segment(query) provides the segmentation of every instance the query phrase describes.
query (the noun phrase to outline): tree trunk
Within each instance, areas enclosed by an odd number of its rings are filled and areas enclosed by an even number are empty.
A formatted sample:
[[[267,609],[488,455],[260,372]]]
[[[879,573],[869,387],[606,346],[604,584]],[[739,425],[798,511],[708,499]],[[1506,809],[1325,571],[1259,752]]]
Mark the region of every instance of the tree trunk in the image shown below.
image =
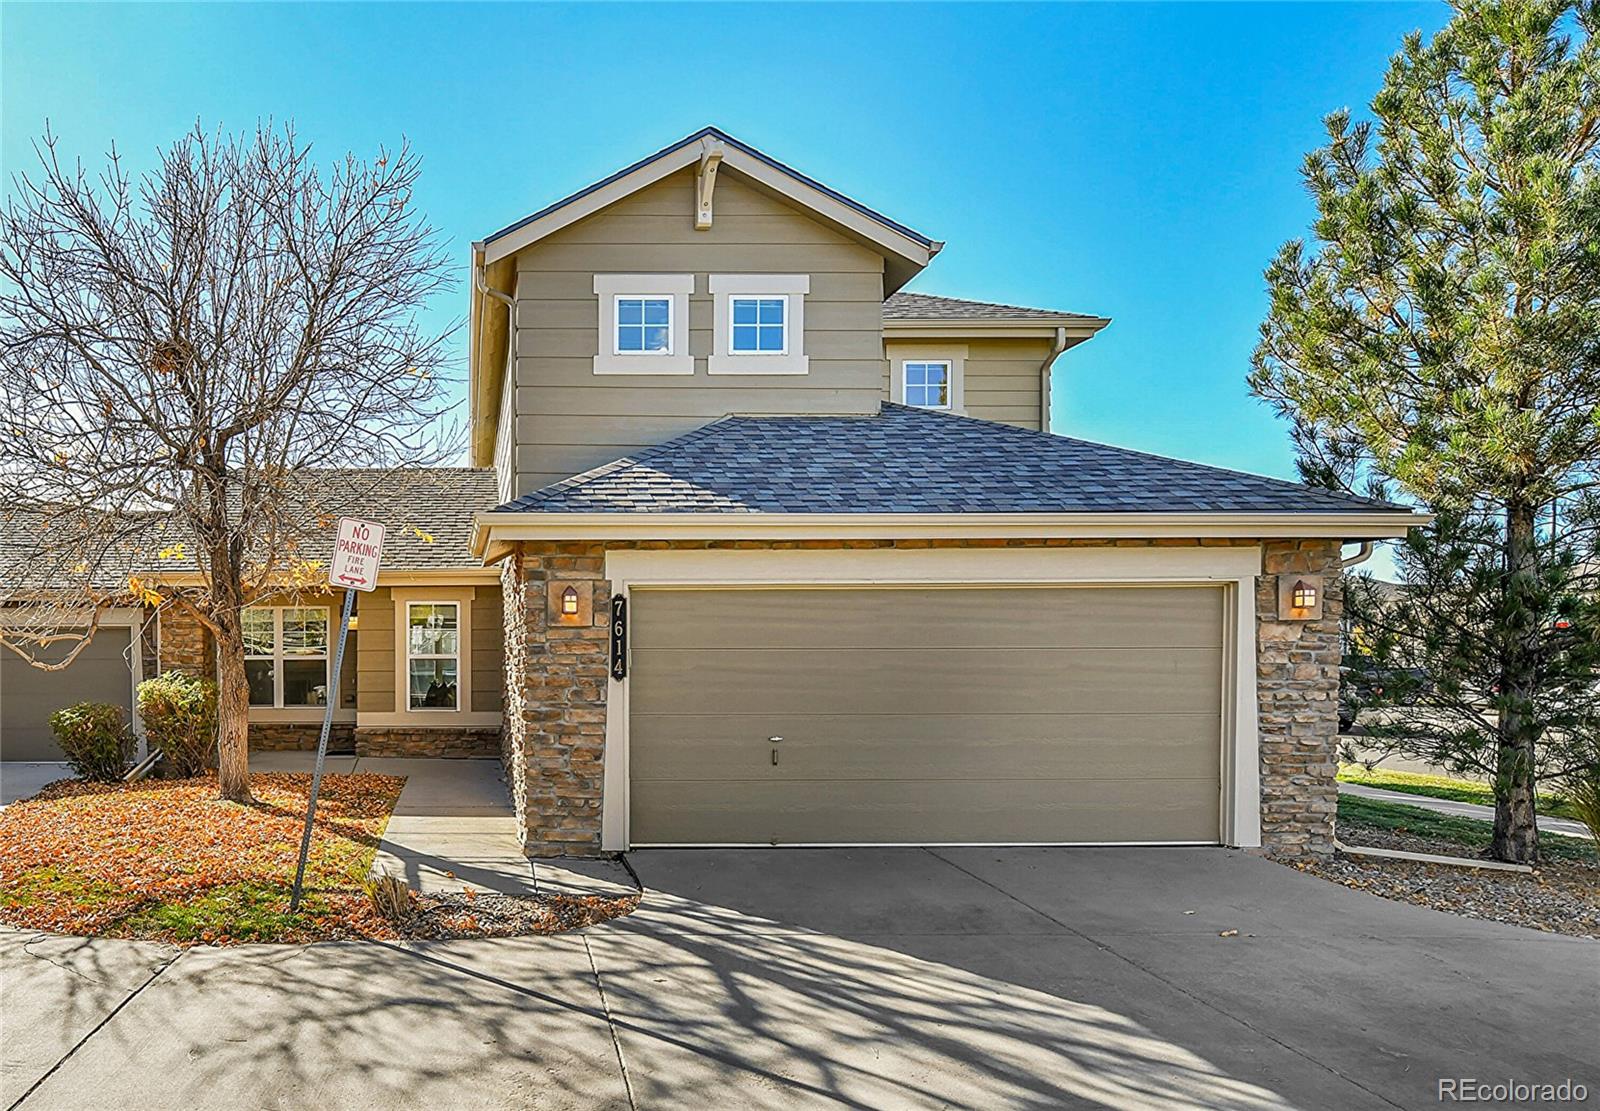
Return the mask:
[[[1490,855],[1500,861],[1535,864],[1539,854],[1535,799],[1535,757],[1539,728],[1533,708],[1537,684],[1538,609],[1536,603],[1537,561],[1534,506],[1515,500],[1506,506],[1505,566],[1507,603],[1502,642],[1498,752],[1494,783],[1495,819]]]
[[[217,611],[218,749],[219,797],[225,800],[246,803],[253,801],[248,779],[248,724],[249,690],[244,661],[244,648],[238,606],[222,606]]]

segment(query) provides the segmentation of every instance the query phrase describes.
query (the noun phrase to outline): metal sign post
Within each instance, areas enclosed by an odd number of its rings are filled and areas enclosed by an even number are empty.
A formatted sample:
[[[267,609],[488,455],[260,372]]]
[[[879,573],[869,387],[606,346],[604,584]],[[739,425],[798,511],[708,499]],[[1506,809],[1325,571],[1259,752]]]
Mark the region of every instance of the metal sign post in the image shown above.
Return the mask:
[[[320,734],[307,810],[289,908],[290,914],[297,913],[302,895],[305,869],[307,865],[319,790],[324,771],[333,713],[337,703],[343,658],[356,591],[372,591],[376,586],[385,530],[381,524],[345,518],[340,521],[334,556],[329,571],[329,584],[345,590],[337,644],[325,701],[325,712]]]

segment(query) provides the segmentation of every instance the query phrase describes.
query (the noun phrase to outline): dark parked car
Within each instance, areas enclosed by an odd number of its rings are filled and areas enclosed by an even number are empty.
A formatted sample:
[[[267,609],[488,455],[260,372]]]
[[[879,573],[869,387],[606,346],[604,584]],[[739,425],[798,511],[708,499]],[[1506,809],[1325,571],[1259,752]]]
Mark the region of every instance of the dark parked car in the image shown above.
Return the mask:
[[[1421,668],[1402,668],[1367,670],[1360,671],[1346,666],[1339,669],[1341,678],[1338,717],[1340,733],[1347,733],[1353,729],[1358,711],[1377,704],[1407,706],[1415,705],[1430,686],[1426,671]]]

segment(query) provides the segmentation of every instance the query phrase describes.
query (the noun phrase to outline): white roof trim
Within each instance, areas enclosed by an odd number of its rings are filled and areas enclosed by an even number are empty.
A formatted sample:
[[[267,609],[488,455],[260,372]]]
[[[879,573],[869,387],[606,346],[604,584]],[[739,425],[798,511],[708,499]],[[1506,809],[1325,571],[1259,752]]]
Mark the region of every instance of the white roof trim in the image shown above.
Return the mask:
[[[665,151],[599,187],[575,196],[571,201],[482,245],[485,265],[492,264],[688,166],[698,164],[702,151],[698,138]],[[843,203],[814,186],[732,145],[724,146],[722,166],[736,170],[768,188],[920,268],[926,265],[937,250],[913,239]]]
[[[470,549],[485,559],[499,559],[501,544],[526,540],[816,539],[1055,538],[1096,539],[1236,539],[1321,538],[1347,540],[1396,538],[1432,520],[1432,515],[1407,511],[1375,510],[1326,513],[966,513],[960,514],[868,513],[585,513],[479,512],[475,518]]]

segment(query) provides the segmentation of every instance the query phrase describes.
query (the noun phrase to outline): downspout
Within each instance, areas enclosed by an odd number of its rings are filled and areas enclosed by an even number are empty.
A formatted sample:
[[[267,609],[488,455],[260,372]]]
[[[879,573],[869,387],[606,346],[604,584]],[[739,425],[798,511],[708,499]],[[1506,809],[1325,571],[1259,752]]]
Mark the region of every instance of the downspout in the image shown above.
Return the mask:
[[[1365,562],[1371,557],[1375,549],[1375,542],[1370,540],[1360,541],[1360,546],[1357,553],[1350,558],[1341,560],[1340,565],[1341,571]]]
[[[1053,363],[1067,347],[1067,334],[1065,326],[1057,326],[1053,348],[1040,366],[1041,382],[1041,427],[1044,432],[1050,432],[1051,378],[1051,368]]]
[[[510,295],[488,286],[485,279],[485,267],[482,263],[474,265],[474,283],[480,294],[486,295],[495,299],[507,306],[508,310],[515,309],[515,301]]]

